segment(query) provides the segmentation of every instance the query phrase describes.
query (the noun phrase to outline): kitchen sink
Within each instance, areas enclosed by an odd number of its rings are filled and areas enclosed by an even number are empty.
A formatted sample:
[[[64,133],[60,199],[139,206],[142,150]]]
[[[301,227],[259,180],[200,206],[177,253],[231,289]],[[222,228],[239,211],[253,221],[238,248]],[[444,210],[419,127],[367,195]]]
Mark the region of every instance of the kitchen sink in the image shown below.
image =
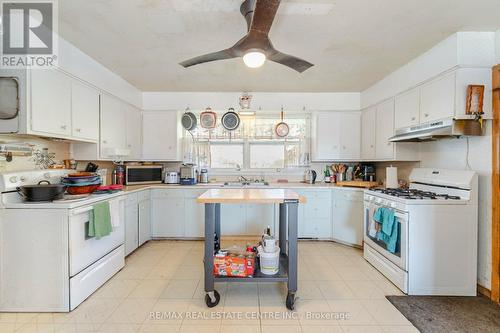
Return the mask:
[[[262,187],[269,186],[269,183],[267,182],[225,182],[223,186],[226,187],[238,188],[251,187]]]

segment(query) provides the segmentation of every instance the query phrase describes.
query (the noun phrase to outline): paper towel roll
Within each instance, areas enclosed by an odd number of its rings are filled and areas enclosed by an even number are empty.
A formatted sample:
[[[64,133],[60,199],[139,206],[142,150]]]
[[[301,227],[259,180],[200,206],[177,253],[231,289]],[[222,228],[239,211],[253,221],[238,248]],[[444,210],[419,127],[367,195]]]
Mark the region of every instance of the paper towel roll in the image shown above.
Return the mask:
[[[386,168],[386,188],[398,188],[399,186],[398,184],[397,167],[392,167],[392,166]]]

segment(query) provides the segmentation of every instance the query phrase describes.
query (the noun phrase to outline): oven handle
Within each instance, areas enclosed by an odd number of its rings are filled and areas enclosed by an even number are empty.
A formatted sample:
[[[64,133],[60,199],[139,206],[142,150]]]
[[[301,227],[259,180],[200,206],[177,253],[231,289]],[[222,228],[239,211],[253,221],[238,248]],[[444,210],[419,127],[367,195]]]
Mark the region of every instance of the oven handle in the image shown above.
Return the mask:
[[[83,208],[72,210],[71,215],[72,216],[78,215],[89,212],[93,210],[93,206],[88,206]],[[125,198],[121,197],[117,198],[119,199],[112,198],[107,201],[110,201],[117,200],[120,202],[125,201]]]

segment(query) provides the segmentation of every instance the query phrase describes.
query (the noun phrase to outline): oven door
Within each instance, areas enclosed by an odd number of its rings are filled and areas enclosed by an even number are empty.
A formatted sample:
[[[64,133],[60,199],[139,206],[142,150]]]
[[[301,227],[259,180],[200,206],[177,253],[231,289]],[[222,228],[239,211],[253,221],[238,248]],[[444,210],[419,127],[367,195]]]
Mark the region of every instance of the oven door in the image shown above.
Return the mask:
[[[393,263],[402,269],[408,272],[407,261],[408,239],[408,213],[396,210],[395,215],[397,219],[395,223],[399,223],[397,243],[395,252],[393,253],[386,249],[386,244],[382,241],[377,239],[376,233],[373,232],[373,226],[377,223],[372,219],[377,208],[384,206],[371,202],[365,201],[364,210],[364,242]]]
[[[70,276],[73,276],[100,259],[124,243],[125,233],[124,219],[125,211],[124,198],[116,198],[110,200],[119,200],[119,206],[120,222],[117,227],[113,227],[113,231],[107,236],[98,239],[88,236],[89,220],[89,215],[92,211],[93,207],[89,206],[74,209],[70,211],[69,237],[70,259]]]

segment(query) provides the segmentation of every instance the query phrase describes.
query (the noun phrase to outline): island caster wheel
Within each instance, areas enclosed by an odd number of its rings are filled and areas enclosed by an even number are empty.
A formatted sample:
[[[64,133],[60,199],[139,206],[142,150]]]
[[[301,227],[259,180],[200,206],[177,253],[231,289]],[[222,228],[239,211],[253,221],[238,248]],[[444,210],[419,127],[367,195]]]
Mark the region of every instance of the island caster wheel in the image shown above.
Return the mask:
[[[215,290],[212,292],[207,293],[205,297],[206,305],[210,308],[214,307],[219,303],[220,299],[220,294]]]
[[[294,310],[295,296],[294,294],[290,293],[288,293],[286,300],[286,305],[287,309],[291,310],[292,311]]]

